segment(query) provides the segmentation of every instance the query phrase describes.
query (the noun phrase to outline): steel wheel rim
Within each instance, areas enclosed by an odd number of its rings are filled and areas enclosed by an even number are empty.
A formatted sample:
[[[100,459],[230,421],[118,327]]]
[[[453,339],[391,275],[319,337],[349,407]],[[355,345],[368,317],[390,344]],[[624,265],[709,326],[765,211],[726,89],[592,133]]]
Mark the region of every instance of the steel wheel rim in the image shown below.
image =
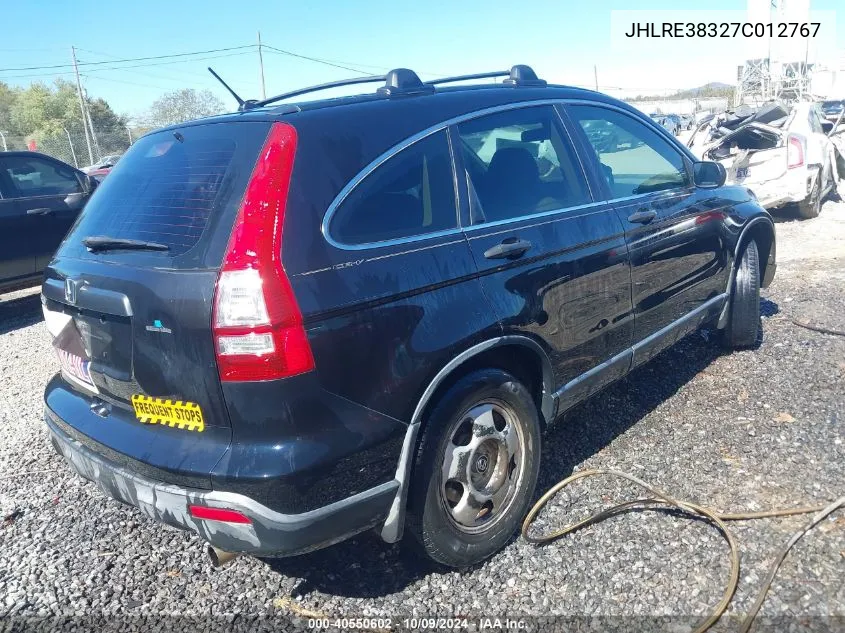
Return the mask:
[[[439,498],[450,522],[462,532],[473,534],[482,533],[497,525],[513,504],[524,477],[526,462],[525,430],[514,410],[506,403],[496,400],[484,400],[467,409],[449,429],[439,480]]]

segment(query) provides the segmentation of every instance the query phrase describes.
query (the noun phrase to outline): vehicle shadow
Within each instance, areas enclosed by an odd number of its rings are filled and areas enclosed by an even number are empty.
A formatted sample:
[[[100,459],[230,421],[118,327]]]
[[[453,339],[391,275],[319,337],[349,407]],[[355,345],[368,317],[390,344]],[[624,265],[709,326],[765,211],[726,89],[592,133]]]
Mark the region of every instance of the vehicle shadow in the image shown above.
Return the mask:
[[[770,213],[775,224],[790,222],[803,219],[798,210],[797,205],[791,204],[777,209],[771,210]]]
[[[32,325],[43,320],[43,316],[41,305],[40,294],[36,293],[6,300],[0,300],[0,335]]]
[[[782,207],[769,211],[775,224],[797,221],[806,221],[814,219],[812,218],[804,218],[800,213],[797,204],[789,204]],[[822,201],[822,206],[821,213],[825,212],[824,206],[828,201],[833,202],[841,201],[841,197],[828,194]]]
[[[724,352],[715,330],[704,330],[688,336],[600,394],[576,406],[552,424],[544,436],[542,465],[536,493],[537,498],[554,484],[572,474],[574,468],[603,449],[679,390]],[[395,593],[431,573],[454,572],[423,559],[410,547],[408,534],[399,545],[385,545],[373,531],[319,551],[292,558],[263,560],[270,568],[280,574],[300,579],[291,592],[291,598],[314,591],[345,597],[370,598]],[[778,313],[777,303],[764,299],[761,303],[761,315],[764,319]]]

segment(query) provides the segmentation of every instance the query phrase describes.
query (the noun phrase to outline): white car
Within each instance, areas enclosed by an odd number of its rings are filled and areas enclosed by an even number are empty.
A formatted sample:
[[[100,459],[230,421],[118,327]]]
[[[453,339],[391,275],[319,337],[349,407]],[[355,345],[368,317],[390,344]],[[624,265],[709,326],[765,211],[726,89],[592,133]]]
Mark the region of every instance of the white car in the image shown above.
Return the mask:
[[[81,168],[84,173],[86,173],[100,169],[111,168],[118,162],[122,155],[123,154],[116,154],[114,155],[108,155],[103,157],[98,161],[91,165]]]
[[[838,186],[840,176],[836,161],[837,146],[824,128],[833,124],[823,125],[824,117],[816,103],[796,103],[786,118],[765,123],[751,121],[716,139],[708,141],[708,130],[717,129],[723,119],[718,117],[699,128],[690,140],[690,149],[703,159],[719,161],[727,169],[727,183],[746,186],[754,192],[762,206],[771,209],[795,203],[803,217],[812,218],[819,214],[822,200]],[[841,124],[833,134],[845,137],[845,128]]]

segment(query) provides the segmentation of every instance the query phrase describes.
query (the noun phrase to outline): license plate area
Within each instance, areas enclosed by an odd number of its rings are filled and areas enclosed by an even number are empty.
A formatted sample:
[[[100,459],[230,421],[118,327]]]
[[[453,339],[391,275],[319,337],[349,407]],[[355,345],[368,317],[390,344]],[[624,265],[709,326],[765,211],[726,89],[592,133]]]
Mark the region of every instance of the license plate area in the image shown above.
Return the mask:
[[[96,393],[98,390],[91,377],[90,368],[90,361],[63,349],[56,349],[57,353],[63,373],[67,379],[86,389]]]
[[[738,167],[736,173],[736,179],[739,180],[743,180],[747,178],[749,169],[748,167]]]
[[[127,403],[132,393],[138,390],[133,378],[133,340],[130,317],[96,313],[48,300],[44,304],[44,314],[61,366],[63,375],[72,383],[89,391],[111,394]]]
[[[131,379],[132,373],[132,332],[129,318],[107,315],[99,316],[81,312],[73,316],[73,321],[80,336],[82,345],[88,357],[92,361],[94,373],[104,373],[113,377],[127,381]]]

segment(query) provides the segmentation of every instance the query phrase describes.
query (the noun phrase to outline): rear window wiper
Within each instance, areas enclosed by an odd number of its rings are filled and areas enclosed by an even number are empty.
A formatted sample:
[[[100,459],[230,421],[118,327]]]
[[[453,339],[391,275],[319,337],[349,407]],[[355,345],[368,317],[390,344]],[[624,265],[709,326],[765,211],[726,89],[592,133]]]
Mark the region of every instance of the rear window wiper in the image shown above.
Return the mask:
[[[123,249],[134,250],[169,251],[169,246],[165,244],[155,242],[124,238],[116,238],[105,236],[93,236],[82,239],[82,243],[91,252],[97,252],[111,250],[118,250]]]

